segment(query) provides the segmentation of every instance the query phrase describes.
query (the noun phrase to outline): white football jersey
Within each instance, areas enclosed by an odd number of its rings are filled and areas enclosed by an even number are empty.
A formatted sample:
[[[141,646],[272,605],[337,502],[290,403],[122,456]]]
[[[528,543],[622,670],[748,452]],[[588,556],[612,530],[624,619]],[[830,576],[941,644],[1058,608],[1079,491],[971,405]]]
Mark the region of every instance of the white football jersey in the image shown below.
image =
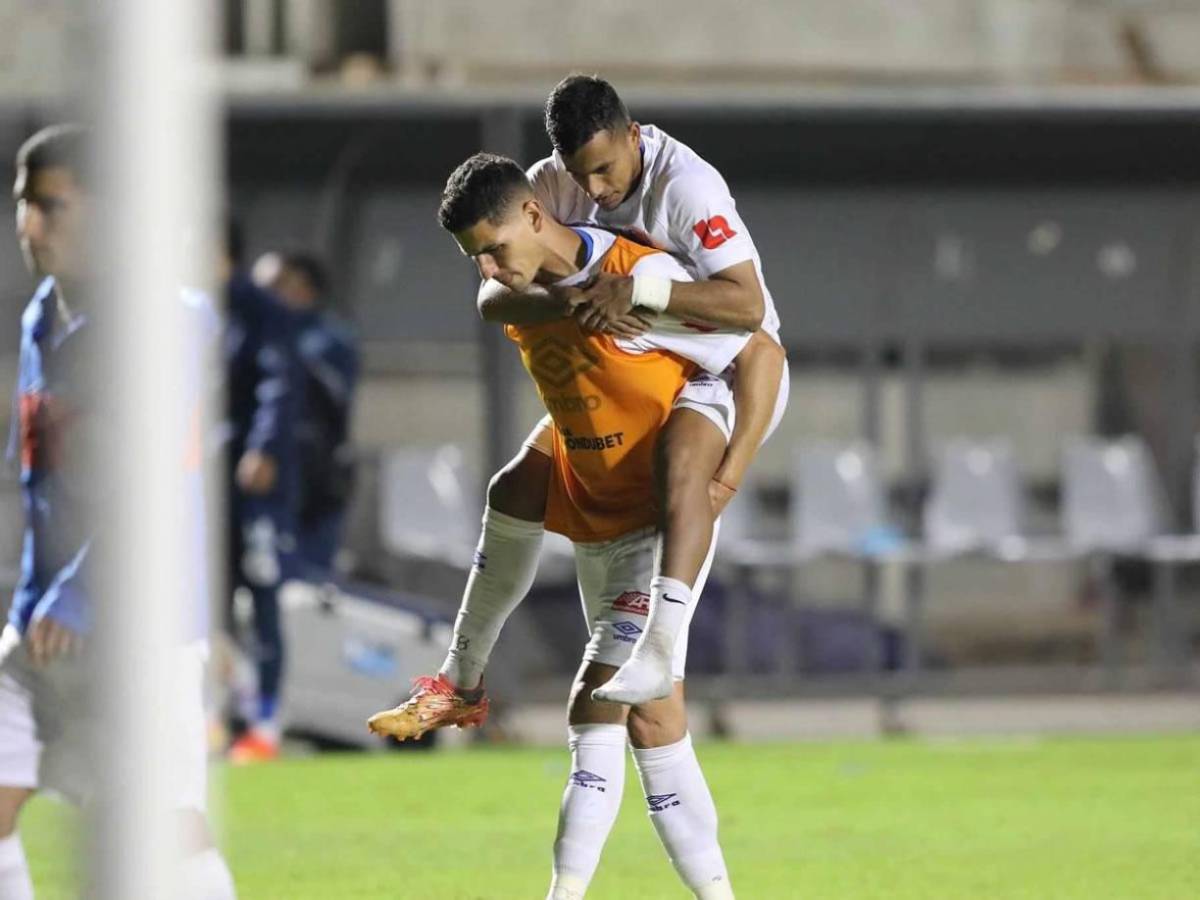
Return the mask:
[[[680,261],[694,280],[706,280],[714,273],[747,260],[753,261],[761,285],[765,307],[762,328],[778,340],[779,317],[762,273],[760,256],[720,173],[688,147],[652,125],[642,125],[641,132],[643,171],[639,184],[618,208],[610,211],[597,206],[572,179],[557,151],[527,170],[537,197],[558,221],[568,225],[592,223],[624,233],[641,242],[670,253]]]
[[[661,313],[654,317],[654,327],[636,339],[615,338],[617,346],[629,353],[643,353],[653,351],[668,351],[695,363],[710,373],[719,374],[727,368],[750,339],[752,333],[742,330],[713,328],[708,326],[696,326],[669,314]],[[560,281],[559,285],[570,286],[584,282],[601,270],[601,263],[615,241],[615,234],[599,229],[574,226],[588,247],[588,260],[580,271]],[[666,252],[646,254],[633,265],[631,274],[647,274],[675,281],[693,281],[680,262]]]

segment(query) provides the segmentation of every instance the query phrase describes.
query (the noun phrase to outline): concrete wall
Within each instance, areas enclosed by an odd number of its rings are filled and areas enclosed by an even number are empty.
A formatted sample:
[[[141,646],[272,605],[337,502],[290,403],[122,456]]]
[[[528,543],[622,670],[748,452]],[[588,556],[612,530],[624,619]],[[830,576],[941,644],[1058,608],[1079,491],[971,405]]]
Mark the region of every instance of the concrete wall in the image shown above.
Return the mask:
[[[1200,66],[1192,49],[1200,35],[1200,11],[1189,3],[1166,0],[1132,3],[1115,0],[808,0],[742,3],[734,10],[726,0],[661,0],[648,16],[644,4],[626,0],[599,5],[577,0],[555,3],[553,15],[540,0],[521,0],[485,6],[466,0],[392,0],[392,60],[410,79],[455,82],[484,81],[498,76],[515,79],[564,68],[601,69],[608,74],[662,81],[781,80],[829,79],[1047,82],[1140,80],[1156,76],[1184,80],[1200,78]]]

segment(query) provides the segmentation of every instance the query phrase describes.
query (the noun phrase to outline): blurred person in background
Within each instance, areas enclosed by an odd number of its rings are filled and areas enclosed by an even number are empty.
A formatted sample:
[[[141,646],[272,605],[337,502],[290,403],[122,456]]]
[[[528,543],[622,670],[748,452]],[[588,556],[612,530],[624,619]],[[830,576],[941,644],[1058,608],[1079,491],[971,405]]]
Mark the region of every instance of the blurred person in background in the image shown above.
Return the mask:
[[[278,757],[281,733],[280,708],[285,655],[278,591],[295,566],[299,484],[296,432],[300,403],[295,346],[296,320],[275,296],[255,284],[241,268],[243,256],[242,235],[236,224],[230,224],[227,238],[225,354],[227,399],[226,446],[229,482],[228,536],[231,577],[229,629],[236,635],[237,624],[232,614],[234,593],[241,587],[249,591],[253,610],[253,653],[257,678],[253,699],[243,711],[248,726],[230,748],[230,760],[238,764],[262,761]]]
[[[93,715],[88,635],[104,601],[94,602],[93,546],[94,520],[103,506],[105,487],[93,469],[97,452],[122,440],[111,431],[110,388],[99,375],[102,358],[112,350],[97,333],[110,335],[104,308],[94,305],[85,252],[87,230],[95,212],[86,174],[86,131],[70,125],[45,128],[23,144],[16,158],[17,233],[28,268],[41,281],[22,318],[20,361],[10,453],[18,461],[27,517],[20,578],[0,644],[0,900],[28,900],[34,893],[17,828],[18,813],[35,790],[52,790],[76,802],[89,803],[96,795],[91,734],[105,727]],[[181,602],[185,638],[176,661],[179,690],[168,727],[177,738],[178,798],[185,861],[181,896],[218,900],[235,897],[229,869],[214,845],[207,822],[207,783],[203,691],[208,629],[206,580],[196,573],[182,578],[178,597],[162,599]],[[189,502],[195,504],[189,558],[202,573],[205,550],[202,470],[199,451],[187,461]],[[185,293],[190,335],[217,335],[216,315],[205,298]],[[181,400],[199,407],[203,388],[199,347],[193,359],[184,360],[195,396]]]
[[[265,254],[256,261],[251,273],[256,284],[274,293],[292,313],[294,320],[300,410],[297,416],[296,438],[299,473],[299,498],[297,552],[301,564],[318,578],[332,570],[347,506],[353,489],[354,467],[349,438],[350,417],[359,369],[358,339],[350,327],[331,312],[328,300],[329,281],[325,267],[316,256],[299,250]]]

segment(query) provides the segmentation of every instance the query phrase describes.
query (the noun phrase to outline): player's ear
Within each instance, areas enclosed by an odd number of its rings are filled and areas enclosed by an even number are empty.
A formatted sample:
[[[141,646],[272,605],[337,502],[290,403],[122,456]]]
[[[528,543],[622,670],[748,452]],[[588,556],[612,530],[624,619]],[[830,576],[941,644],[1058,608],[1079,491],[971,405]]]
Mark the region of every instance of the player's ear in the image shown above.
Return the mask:
[[[540,205],[539,201],[534,198],[527,199],[522,207],[522,212],[533,231],[537,233],[541,231],[545,216],[544,212]]]
[[[632,121],[629,126],[628,133],[632,145],[636,148],[639,146],[640,140],[640,125],[636,121]]]

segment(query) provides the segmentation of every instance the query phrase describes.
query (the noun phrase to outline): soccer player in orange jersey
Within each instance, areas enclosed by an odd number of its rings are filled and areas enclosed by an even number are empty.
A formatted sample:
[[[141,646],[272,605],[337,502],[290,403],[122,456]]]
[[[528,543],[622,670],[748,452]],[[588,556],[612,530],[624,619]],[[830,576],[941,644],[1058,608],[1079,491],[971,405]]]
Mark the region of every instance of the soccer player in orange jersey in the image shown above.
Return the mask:
[[[654,468],[659,436],[688,380],[705,371],[713,378],[712,404],[693,410],[728,440],[733,424],[727,384],[718,377],[736,360],[739,376],[752,388],[770,391],[779,377],[771,337],[743,330],[700,328],[669,314],[657,315],[644,335],[624,338],[584,330],[568,303],[551,314],[544,305],[523,325],[506,325],[552,419],[545,527],[574,541],[579,585],[591,635],[571,693],[569,712],[572,770],[562,802],[550,898],[583,897],[620,804],[626,739],[631,745],[652,821],[680,877],[698,898],[733,897],[717,836],[717,814],[687,733],[682,684],[692,603],[676,604],[668,590],[659,609],[651,611],[646,589],[656,575],[657,510]],[[484,275],[523,291],[536,285],[580,285],[599,273],[688,281],[687,272],[671,256],[597,228],[563,226],[546,213],[521,168],[504,158],[480,153],[457,168],[447,184],[438,218]],[[669,650],[672,683],[663,698],[627,706],[592,697],[626,661],[657,613],[675,618],[667,629],[677,636]],[[411,703],[373,717],[372,728],[380,733],[406,735],[427,708]],[[700,594],[711,562],[715,536],[697,579],[688,586],[689,597]],[[458,705],[466,716],[479,716],[463,692],[446,692],[445,703]]]

